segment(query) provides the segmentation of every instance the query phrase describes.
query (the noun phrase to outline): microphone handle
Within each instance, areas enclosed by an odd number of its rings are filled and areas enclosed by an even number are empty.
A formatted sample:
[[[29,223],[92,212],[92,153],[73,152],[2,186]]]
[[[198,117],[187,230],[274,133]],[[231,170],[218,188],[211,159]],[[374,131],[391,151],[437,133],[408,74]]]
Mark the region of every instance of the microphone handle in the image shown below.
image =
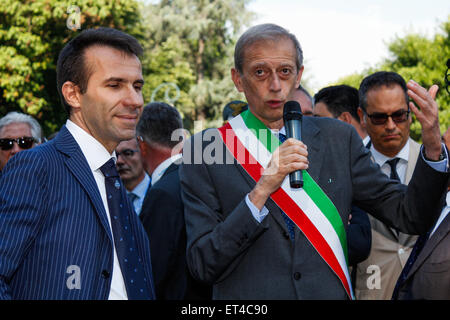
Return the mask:
[[[286,125],[286,129],[287,137],[289,138],[293,138],[299,140],[301,140],[301,120],[289,120]],[[302,188],[303,186],[303,175],[301,170],[297,170],[297,171],[292,172],[289,174],[290,184],[291,188]]]

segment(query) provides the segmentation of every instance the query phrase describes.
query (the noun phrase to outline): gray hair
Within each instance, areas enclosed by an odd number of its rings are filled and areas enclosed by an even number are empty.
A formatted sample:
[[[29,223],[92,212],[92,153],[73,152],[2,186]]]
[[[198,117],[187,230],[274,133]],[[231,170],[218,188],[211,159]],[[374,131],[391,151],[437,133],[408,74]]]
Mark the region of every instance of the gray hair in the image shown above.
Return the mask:
[[[262,24],[251,27],[247,30],[238,40],[235,47],[234,59],[235,67],[241,74],[243,70],[243,65],[244,55],[245,49],[252,44],[259,41],[278,41],[283,38],[290,39],[293,43],[296,49],[296,63],[298,71],[299,71],[303,64],[303,52],[299,42],[294,34],[292,34],[285,29],[277,25],[273,24]]]
[[[25,123],[29,125],[31,130],[31,133],[34,139],[39,143],[41,143],[42,137],[42,130],[40,125],[37,120],[36,120],[32,117],[29,115],[23,113],[15,112],[9,112],[7,115],[0,119],[0,132],[2,131],[3,127],[4,127],[10,124],[17,123]]]

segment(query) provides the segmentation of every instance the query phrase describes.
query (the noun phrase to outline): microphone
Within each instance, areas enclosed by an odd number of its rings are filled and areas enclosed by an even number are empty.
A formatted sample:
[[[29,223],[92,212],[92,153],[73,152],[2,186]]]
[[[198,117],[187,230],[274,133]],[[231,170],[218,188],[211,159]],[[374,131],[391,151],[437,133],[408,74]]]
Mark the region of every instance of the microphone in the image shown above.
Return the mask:
[[[295,101],[287,101],[284,106],[283,114],[283,118],[286,131],[287,138],[295,138],[293,139],[301,140],[302,115],[301,108],[299,103]],[[290,184],[291,188],[299,188],[303,187],[303,178],[301,170],[297,170],[289,174]]]

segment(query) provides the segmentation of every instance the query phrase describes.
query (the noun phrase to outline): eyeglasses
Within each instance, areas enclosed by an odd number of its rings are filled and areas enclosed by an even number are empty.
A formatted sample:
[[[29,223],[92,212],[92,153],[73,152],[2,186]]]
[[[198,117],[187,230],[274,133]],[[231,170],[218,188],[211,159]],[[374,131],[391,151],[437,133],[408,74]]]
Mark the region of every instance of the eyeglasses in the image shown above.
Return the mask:
[[[384,125],[387,121],[390,116],[395,123],[400,123],[405,122],[408,118],[410,111],[410,110],[404,111],[406,110],[399,110],[389,115],[385,113],[381,113],[367,114],[371,121],[373,125]]]
[[[19,137],[21,138],[12,139],[6,138],[0,139],[0,149],[4,151],[6,151],[12,149],[15,141],[21,149],[30,149],[36,141],[33,137]]]
[[[122,155],[124,157],[131,157],[135,154],[133,153],[139,152],[139,150],[126,149],[121,152],[116,151],[116,156],[118,159],[119,155]]]

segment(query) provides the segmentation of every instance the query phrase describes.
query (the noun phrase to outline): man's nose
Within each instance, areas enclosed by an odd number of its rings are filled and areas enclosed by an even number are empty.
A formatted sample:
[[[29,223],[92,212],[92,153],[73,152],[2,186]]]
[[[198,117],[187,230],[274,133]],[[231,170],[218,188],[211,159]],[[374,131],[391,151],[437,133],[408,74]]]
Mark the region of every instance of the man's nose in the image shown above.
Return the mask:
[[[277,73],[275,73],[271,76],[270,85],[270,90],[273,91],[280,91],[281,89],[281,82]]]
[[[134,87],[133,87],[128,90],[124,99],[124,103],[125,105],[130,107],[137,108],[141,107],[143,104],[143,99],[142,92],[140,91],[136,91]]]
[[[18,145],[16,141],[13,144],[13,146],[10,152],[11,157],[12,156],[21,151],[23,150],[18,146]]]
[[[385,125],[385,128],[390,131],[395,130],[395,129],[397,126],[395,122],[393,121],[392,117],[388,117],[387,121]]]

